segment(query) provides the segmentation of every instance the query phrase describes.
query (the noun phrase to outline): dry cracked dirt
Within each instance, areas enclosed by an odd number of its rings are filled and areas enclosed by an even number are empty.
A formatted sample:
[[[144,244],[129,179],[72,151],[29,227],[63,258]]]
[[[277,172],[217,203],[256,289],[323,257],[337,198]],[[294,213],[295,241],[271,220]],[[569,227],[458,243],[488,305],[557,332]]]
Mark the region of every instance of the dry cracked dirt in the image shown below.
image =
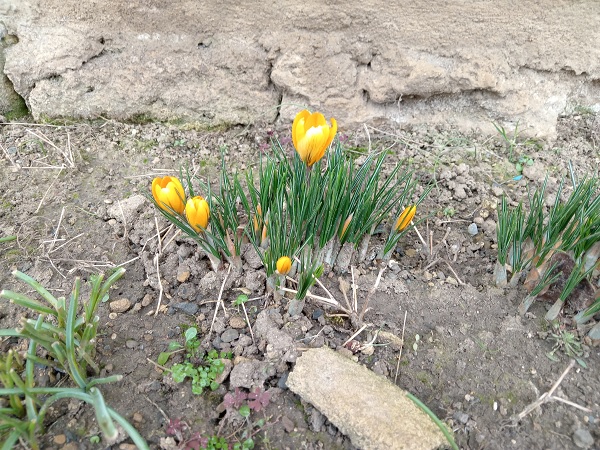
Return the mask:
[[[0,244],[0,287],[20,289],[9,273],[16,268],[36,278],[57,295],[67,295],[76,276],[88,281],[90,275],[122,265],[128,271],[111,292],[111,301],[101,304],[97,356],[102,374],[123,374],[123,381],[103,387],[107,403],[131,421],[152,448],[186,448],[167,428],[167,418],[188,424],[187,438],[194,432],[238,440],[247,422],[223,411],[224,394],[261,388],[270,394],[266,408],[249,416],[251,421],[265,420],[253,437],[257,449],[348,449],[355,448],[321,413],[288,390],[285,382],[297,356],[307,348],[325,346],[339,351],[418,397],[452,429],[460,449],[543,449],[600,448],[600,344],[579,335],[587,368],[576,365],[564,378],[555,394],[589,410],[558,402],[547,403],[518,422],[510,420],[552,387],[571,359],[559,350],[555,362],[546,355],[555,347],[551,327],[543,318],[549,304],[536,303],[524,317],[516,309],[526,292],[521,287],[501,289],[494,286],[496,206],[503,194],[513,203],[520,200],[548,174],[551,197],[571,161],[578,175],[589,174],[599,168],[600,117],[585,111],[559,120],[557,139],[551,143],[518,139],[512,148],[497,136],[467,135],[441,128],[340,130],[344,145],[358,154],[387,149],[389,168],[402,161],[413,169],[421,185],[435,185],[417,214],[429,217],[419,228],[434,248],[427,252],[413,231],[401,240],[365,315],[369,326],[355,338],[360,344],[374,342],[355,353],[341,345],[357,330],[327,306],[308,301],[300,318],[289,318],[285,305],[265,296],[265,275],[251,249],[243,253],[243,271],[213,273],[207,259],[192,241],[171,231],[143,195],[156,175],[175,174],[183,164],[212,182],[216,177],[222,148],[229,168],[244,173],[268,147],[272,134],[292,153],[289,124],[206,131],[155,123],[127,124],[109,121],[55,125],[5,123],[0,125],[1,169],[0,237],[16,235],[15,241]],[[231,371],[216,390],[193,395],[189,381],[177,383],[155,363],[172,341],[183,343],[183,331],[196,326],[202,348],[232,353]],[[48,415],[43,442],[47,449],[107,448],[89,438],[100,434],[92,410],[75,400],[57,403]],[[373,259],[381,242],[376,235],[368,262],[354,268],[359,302],[364,301],[379,272]],[[1,300],[0,328],[14,327],[25,310]],[[334,297],[341,299],[340,280],[351,282],[350,273],[327,272],[322,281]],[[253,335],[249,331],[243,312],[233,303],[242,291],[252,299],[246,306]],[[60,383],[61,373],[41,370],[39,383]],[[2,339],[0,351],[24,348],[16,339]],[[216,300],[224,282],[223,302],[210,333]],[[159,285],[155,256],[160,249],[158,266],[163,292],[159,309]],[[164,365],[183,362],[183,353],[175,353]],[[127,439],[111,448],[130,448]],[[524,166],[521,175],[514,162],[520,158]],[[325,295],[317,285],[313,293]]]

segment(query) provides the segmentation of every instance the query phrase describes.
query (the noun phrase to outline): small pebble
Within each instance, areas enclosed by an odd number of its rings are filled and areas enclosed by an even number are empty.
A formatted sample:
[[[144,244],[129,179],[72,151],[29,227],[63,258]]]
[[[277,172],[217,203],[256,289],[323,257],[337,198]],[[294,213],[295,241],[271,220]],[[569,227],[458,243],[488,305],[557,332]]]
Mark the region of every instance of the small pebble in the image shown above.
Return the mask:
[[[119,450],[137,450],[138,447],[135,445],[133,444],[123,443],[119,445]]]
[[[134,422],[138,423],[142,423],[143,421],[143,416],[139,412],[135,412],[137,413],[134,413],[132,418]]]
[[[58,445],[62,445],[65,444],[66,440],[66,436],[63,434],[59,434],[54,437],[53,442]]]
[[[239,337],[239,332],[235,329],[231,328],[227,328],[221,335],[221,341],[225,343],[228,343],[233,341]]]
[[[182,270],[177,272],[177,281],[181,283],[186,282],[190,275],[190,271],[188,270]]]
[[[150,294],[146,294],[143,298],[142,302],[142,306],[145,307],[151,304],[153,300],[153,296]]]
[[[315,309],[312,314],[312,319],[314,320],[318,320],[323,314],[323,310],[319,309]]]
[[[454,278],[450,276],[448,276],[447,278],[446,276],[445,282],[454,286],[458,286],[458,281]]]
[[[130,349],[132,349],[138,346],[138,342],[136,340],[130,339],[126,341],[126,347]]]
[[[594,445],[594,439],[590,432],[586,429],[581,428],[575,431],[573,435],[573,441],[578,448],[588,449]]]
[[[409,248],[405,250],[405,252],[406,256],[411,257],[411,258],[416,256],[417,251],[416,250],[412,248]]]
[[[131,306],[131,302],[126,298],[123,298],[110,302],[109,306],[111,311],[117,313],[122,313],[128,311]]]
[[[286,416],[281,417],[281,422],[284,428],[287,433],[291,433],[295,430],[295,425],[293,421],[289,418]]]
[[[195,315],[199,309],[199,307],[196,303],[188,302],[175,302],[177,303],[172,303],[168,306],[189,315]]]
[[[454,413],[452,417],[458,422],[462,424],[466,424],[469,420],[469,415],[461,411],[458,411]]]
[[[501,187],[497,186],[493,186],[492,189],[492,193],[497,197],[501,197],[503,194],[503,190]]]
[[[229,323],[230,327],[236,329],[242,329],[246,327],[246,320],[239,316],[234,316],[230,319]]]
[[[471,223],[468,227],[467,232],[472,236],[474,236],[478,234],[478,228],[476,223]]]
[[[285,372],[279,379],[277,383],[277,387],[283,390],[287,390],[288,389],[287,382],[289,374],[289,372]]]

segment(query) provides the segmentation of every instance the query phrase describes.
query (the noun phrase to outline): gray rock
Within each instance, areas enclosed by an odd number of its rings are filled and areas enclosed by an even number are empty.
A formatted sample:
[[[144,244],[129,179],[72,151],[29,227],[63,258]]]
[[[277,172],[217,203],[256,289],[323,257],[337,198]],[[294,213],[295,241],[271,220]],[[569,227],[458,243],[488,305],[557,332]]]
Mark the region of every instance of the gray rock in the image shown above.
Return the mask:
[[[191,283],[182,283],[177,287],[176,294],[177,297],[183,300],[188,300],[192,298],[195,292],[195,288],[193,284]]]
[[[284,428],[287,433],[291,433],[295,430],[295,425],[293,421],[288,417],[284,415],[281,419],[281,422]]]
[[[252,338],[249,336],[245,334],[240,334],[239,338],[238,339],[238,345],[243,346],[241,347],[246,347],[252,344]]]
[[[288,389],[287,385],[287,381],[289,374],[289,372],[285,372],[278,380],[277,385],[277,387],[283,390],[287,390]]]
[[[171,303],[169,306],[174,309],[182,312],[189,315],[194,315],[198,312],[199,308],[199,307],[196,303],[188,302],[178,302],[174,303]]]
[[[225,343],[229,343],[233,341],[239,337],[239,333],[238,330],[231,328],[227,328],[221,335],[221,341]]]
[[[468,233],[472,236],[474,236],[478,234],[478,228],[476,223],[471,223],[468,227],[467,229]]]
[[[590,432],[586,429],[580,428],[574,432],[572,437],[573,441],[578,448],[586,449],[591,448],[594,444],[594,439]]]
[[[325,417],[315,408],[314,407],[311,411],[310,418],[310,426],[313,432],[319,433],[324,425],[325,421]]]
[[[464,425],[465,424],[469,421],[469,415],[461,411],[457,411],[452,415],[453,419],[457,421],[459,423]]]

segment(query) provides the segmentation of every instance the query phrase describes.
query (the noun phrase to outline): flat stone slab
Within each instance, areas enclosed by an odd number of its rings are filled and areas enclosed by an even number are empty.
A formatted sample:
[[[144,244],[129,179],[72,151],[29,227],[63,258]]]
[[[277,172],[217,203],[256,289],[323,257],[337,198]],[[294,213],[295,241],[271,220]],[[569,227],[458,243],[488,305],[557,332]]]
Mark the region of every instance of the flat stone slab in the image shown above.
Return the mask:
[[[447,446],[448,442],[438,427],[403,391],[385,378],[354,362],[329,348],[325,347],[306,351],[298,359],[294,369],[288,377],[287,384],[292,391],[313,405],[322,413],[341,431],[349,437],[354,445],[365,450],[429,450]]]

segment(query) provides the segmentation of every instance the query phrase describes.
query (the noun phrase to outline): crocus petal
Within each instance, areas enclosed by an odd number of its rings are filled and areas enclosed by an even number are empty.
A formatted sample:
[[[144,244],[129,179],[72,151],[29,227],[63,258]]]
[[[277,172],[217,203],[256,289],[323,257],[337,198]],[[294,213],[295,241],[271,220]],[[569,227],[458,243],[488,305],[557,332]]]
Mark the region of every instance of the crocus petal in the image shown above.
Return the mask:
[[[169,205],[175,211],[180,214],[183,212],[185,206],[180,192],[176,184],[171,181],[166,187],[162,189],[162,195],[163,201]]]
[[[337,122],[334,118],[330,118],[331,123],[331,127],[329,130],[329,135],[327,139],[327,142],[325,147],[328,148],[337,132]]]
[[[294,146],[297,150],[298,146],[298,142],[301,137],[305,134],[305,122],[308,116],[310,118],[310,111],[304,110],[297,114],[294,120],[292,127],[292,138]]]

